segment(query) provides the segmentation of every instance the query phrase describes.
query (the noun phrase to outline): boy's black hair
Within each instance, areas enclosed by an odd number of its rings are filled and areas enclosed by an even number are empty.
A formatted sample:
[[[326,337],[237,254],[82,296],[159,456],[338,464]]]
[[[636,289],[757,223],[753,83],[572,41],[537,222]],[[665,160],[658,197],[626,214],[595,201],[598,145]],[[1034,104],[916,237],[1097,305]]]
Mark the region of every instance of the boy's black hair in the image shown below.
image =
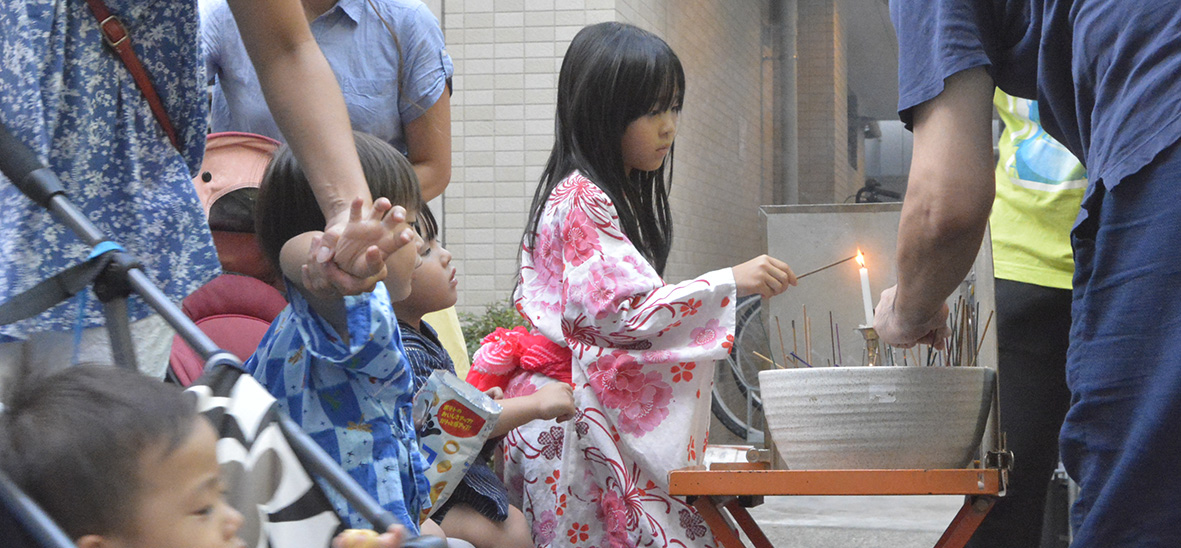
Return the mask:
[[[11,391],[4,412],[0,414],[0,468],[54,519],[72,540],[88,534],[127,533],[134,515],[139,488],[139,468],[146,451],[163,447],[166,454],[180,445],[190,433],[197,418],[195,399],[184,395],[180,388],[126,369],[97,366],[75,366],[45,377],[28,380]]]
[[[262,178],[255,208],[255,230],[263,252],[277,269],[281,269],[279,257],[283,245],[294,236],[310,231],[323,231],[326,222],[305,174],[288,146],[284,145],[275,153]],[[410,211],[421,210],[422,202],[418,180],[409,161],[390,144],[369,134],[354,131],[353,134],[363,173],[374,200],[384,197]]]
[[[439,235],[437,221],[427,203],[423,203],[418,212],[417,220],[418,224],[418,232],[424,243],[428,243],[437,239]]]
[[[672,164],[672,149],[662,167],[650,172],[635,170],[628,176],[622,157],[622,137],[631,122],[646,114],[681,108],[685,88],[684,72],[678,57],[664,40],[649,32],[628,24],[609,22],[588,26],[577,33],[565,55],[559,76],[555,125],[555,143],[534,196],[524,240],[531,247],[546,201],[559,182],[578,169],[612,199],[626,236],[662,275],[671,246],[672,228],[663,166]]]

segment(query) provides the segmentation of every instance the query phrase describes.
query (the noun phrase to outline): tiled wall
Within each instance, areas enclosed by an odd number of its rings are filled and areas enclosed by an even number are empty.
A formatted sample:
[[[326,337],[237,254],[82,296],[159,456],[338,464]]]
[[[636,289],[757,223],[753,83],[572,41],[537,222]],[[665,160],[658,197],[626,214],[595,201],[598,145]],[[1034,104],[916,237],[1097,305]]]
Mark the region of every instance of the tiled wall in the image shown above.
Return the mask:
[[[770,199],[771,149],[768,143],[771,97],[763,43],[764,0],[440,0],[431,6],[440,17],[456,70],[452,102],[453,160],[452,182],[444,196],[446,244],[455,256],[460,275],[460,311],[480,311],[485,304],[509,296],[517,271],[517,249],[534,189],[552,145],[556,80],[562,56],[573,34],[587,24],[610,20],[631,22],[663,36],[679,54],[687,72],[687,95],[677,141],[672,197],[675,241],[665,278],[675,282],[712,269],[730,266],[758,254],[764,247],[756,208]]]

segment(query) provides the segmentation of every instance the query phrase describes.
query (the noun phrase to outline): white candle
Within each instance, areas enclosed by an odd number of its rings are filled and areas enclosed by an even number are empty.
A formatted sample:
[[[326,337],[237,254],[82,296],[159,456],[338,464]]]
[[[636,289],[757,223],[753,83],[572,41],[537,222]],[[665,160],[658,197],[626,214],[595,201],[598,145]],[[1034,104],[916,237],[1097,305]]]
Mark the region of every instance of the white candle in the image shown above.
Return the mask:
[[[863,266],[859,269],[862,292],[866,326],[872,326],[874,318],[867,268]]]

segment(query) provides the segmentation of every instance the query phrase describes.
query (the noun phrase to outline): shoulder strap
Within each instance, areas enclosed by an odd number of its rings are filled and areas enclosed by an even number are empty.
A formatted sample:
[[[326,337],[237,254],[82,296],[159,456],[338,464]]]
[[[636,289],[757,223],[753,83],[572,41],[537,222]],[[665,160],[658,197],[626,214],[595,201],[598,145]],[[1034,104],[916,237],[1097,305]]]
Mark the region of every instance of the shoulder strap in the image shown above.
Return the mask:
[[[121,21],[109,11],[103,0],[87,0],[90,10],[97,20],[104,36],[104,41],[120,58],[132,76],[144,97],[148,102],[155,117],[175,148],[180,151],[179,139],[164,107],[152,84],[148,73],[132,49],[131,38]]]

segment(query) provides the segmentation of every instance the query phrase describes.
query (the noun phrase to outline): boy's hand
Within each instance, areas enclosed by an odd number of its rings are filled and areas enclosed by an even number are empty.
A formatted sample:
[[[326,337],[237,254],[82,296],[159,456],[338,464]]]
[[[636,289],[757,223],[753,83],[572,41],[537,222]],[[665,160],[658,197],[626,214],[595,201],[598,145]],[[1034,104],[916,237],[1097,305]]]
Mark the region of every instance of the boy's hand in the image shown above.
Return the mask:
[[[788,265],[782,261],[766,255],[762,255],[746,262],[732,268],[736,286],[736,292],[738,297],[757,294],[765,298],[770,298],[783,292],[790,286],[795,286],[797,282],[796,277]]]
[[[363,200],[357,198],[351,205],[347,221],[331,223],[326,229],[319,246],[314,252],[313,262],[323,265],[331,261],[336,268],[324,268],[312,274],[323,276],[322,281],[333,287],[341,294],[349,295],[370,291],[386,274],[384,260],[392,253],[415,238],[414,230],[407,228],[396,234],[394,228],[405,220],[405,209],[400,206],[393,207],[387,198],[379,198],[366,216],[363,212]]]
[[[404,528],[397,525],[391,525],[385,534],[378,535],[377,531],[360,529],[348,529],[335,537],[332,542],[332,548],[398,548],[402,545],[404,534]]]
[[[559,422],[563,422],[572,418],[576,413],[571,386],[564,382],[551,382],[541,387],[531,396],[535,401],[537,414],[536,418],[544,420],[553,419]]]

